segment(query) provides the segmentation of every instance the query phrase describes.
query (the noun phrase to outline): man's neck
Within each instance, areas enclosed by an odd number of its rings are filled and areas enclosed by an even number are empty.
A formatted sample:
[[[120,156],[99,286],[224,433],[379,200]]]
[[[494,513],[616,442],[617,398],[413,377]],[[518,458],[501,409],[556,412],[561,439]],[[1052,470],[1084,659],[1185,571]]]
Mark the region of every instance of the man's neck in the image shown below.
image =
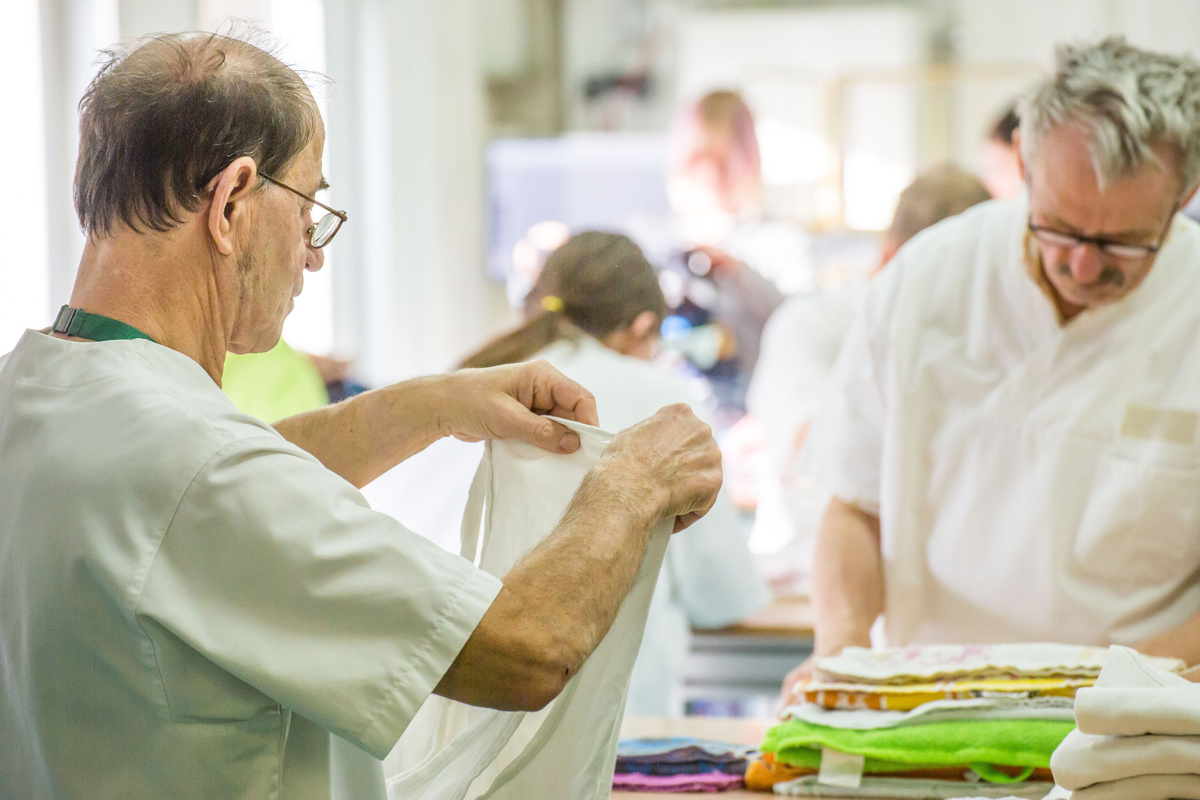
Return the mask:
[[[201,266],[212,259],[206,251],[190,245],[186,231],[173,231],[167,234],[140,234],[124,229],[104,239],[88,237],[70,301],[71,306],[113,318],[139,329],[156,341],[193,359],[220,385],[231,327],[221,302],[222,294],[217,286],[218,270]]]

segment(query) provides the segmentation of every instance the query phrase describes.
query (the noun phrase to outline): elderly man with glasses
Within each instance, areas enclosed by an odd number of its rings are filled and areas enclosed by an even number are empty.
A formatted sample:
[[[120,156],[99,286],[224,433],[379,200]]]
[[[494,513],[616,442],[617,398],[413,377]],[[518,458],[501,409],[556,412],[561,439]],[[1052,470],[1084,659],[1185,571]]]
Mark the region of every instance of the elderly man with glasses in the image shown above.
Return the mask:
[[[872,643],[872,627],[887,644],[1059,641],[1093,645],[1128,644],[1150,653],[1200,662],[1200,227],[1176,213],[1200,183],[1200,67],[1193,59],[1150,53],[1110,39],[1058,50],[1056,71],[1031,89],[1021,104],[1019,140],[1027,193],[1010,201],[987,203],[929,229],[904,247],[873,287],[835,368],[833,385],[803,453],[805,470],[834,494],[819,532],[814,569],[817,656]],[[809,672],[807,663],[789,675],[785,690]]]
[[[575,451],[580,437],[546,415],[596,423],[593,396],[542,362],[412,380],[268,426],[237,411],[219,390],[226,353],[262,352],[274,346],[294,299],[348,215],[318,203],[324,130],[311,93],[297,74],[257,46],[222,36],[183,33],[155,38],[128,52],[112,52],[84,97],[74,200],[87,239],[72,296],[49,331],[29,331],[0,362],[0,798],[328,798],[336,784],[382,798],[382,759],[430,693],[501,709],[537,709],[556,695],[600,642],[634,580],[653,527],[669,518],[682,530],[710,507],[720,484],[720,456],[709,430],[683,406],[673,406],[615,437],[554,530],[500,581],[371,510],[356,489],[440,437],[522,439],[554,452]]]

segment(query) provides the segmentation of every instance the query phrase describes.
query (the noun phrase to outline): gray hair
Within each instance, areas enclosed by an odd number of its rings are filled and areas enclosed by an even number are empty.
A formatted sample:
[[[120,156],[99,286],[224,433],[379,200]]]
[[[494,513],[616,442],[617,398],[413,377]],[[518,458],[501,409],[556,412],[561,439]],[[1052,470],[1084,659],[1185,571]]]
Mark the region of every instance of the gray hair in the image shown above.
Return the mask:
[[[1143,167],[1161,162],[1151,148],[1163,144],[1178,152],[1181,192],[1194,186],[1200,176],[1200,65],[1188,55],[1168,55],[1143,50],[1127,44],[1123,37],[1111,37],[1094,44],[1060,46],[1056,51],[1055,73],[1037,85],[1019,101],[1022,158],[1027,165],[1052,127],[1065,124],[1080,124],[1087,131],[1093,164],[1101,187]]]
[[[104,63],[80,102],[80,144],[74,184],[75,207],[81,224],[89,236],[106,236],[119,223],[135,230],[167,231],[199,208],[210,180],[239,156],[253,156],[260,172],[281,177],[322,127],[313,95],[299,74],[249,38],[260,38],[250,31],[245,40],[217,34],[192,32],[161,35],[128,47],[106,51]]]

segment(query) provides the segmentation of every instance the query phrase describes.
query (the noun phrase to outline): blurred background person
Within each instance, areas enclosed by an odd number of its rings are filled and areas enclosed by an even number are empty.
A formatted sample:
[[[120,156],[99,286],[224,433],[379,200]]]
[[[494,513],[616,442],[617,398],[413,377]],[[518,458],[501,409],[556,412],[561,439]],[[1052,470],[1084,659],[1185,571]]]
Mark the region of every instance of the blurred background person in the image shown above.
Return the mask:
[[[668,347],[680,352],[712,382],[714,395],[722,411],[721,425],[732,424],[744,411],[745,390],[757,359],[763,326],[787,294],[813,291],[816,287],[808,235],[796,225],[764,217],[762,165],[754,118],[744,99],[734,91],[713,91],[679,111],[670,125],[667,142],[667,193],[675,220],[675,252],[665,260],[663,282],[672,314],[664,331]]]
[[[463,367],[484,367],[542,358],[595,393],[601,428],[615,432],[637,423],[667,404],[688,403],[703,413],[684,379],[652,363],[666,304],[654,269],[630,238],[613,233],[585,232],[576,234],[550,255],[525,303],[526,323],[483,347],[463,361]],[[756,572],[736,513],[723,493],[707,516],[688,531],[688,536],[672,538],[650,609],[645,634],[631,680],[626,713],[637,716],[680,715],[683,711],[682,679],[692,628],[716,628],[734,623],[765,607],[770,597]],[[458,551],[459,522],[482,446],[444,438],[363,490],[374,508],[391,514],[415,530],[430,531],[441,546]]]
[[[991,197],[997,199],[1008,199],[1020,193],[1025,187],[1020,165],[1019,155],[1014,140],[1014,133],[1020,124],[1015,102],[1008,105],[994,124],[988,138],[981,148],[979,177]]]
[[[771,317],[763,338],[761,356],[747,395],[747,408],[763,429],[770,469],[760,480],[754,535],[755,547],[771,553],[787,546],[790,558],[772,557],[774,580],[799,582],[806,591],[813,539],[830,495],[825,489],[798,475],[793,468],[812,420],[818,412],[833,365],[866,292],[866,284],[854,282],[822,295],[792,298]],[[922,174],[901,192],[894,218],[880,245],[879,262],[872,276],[884,268],[904,243],[928,227],[990,198],[980,178],[950,163]]]

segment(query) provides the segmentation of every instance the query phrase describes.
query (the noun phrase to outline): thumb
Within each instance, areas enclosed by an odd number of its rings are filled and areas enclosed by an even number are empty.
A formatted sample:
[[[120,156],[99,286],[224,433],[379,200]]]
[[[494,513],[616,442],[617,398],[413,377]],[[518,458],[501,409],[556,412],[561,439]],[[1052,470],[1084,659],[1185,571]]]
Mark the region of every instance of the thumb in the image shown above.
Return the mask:
[[[521,406],[517,413],[520,414],[519,424],[515,426],[515,437],[551,452],[565,454],[575,452],[580,446],[579,436],[562,424],[547,417],[538,415]]]

